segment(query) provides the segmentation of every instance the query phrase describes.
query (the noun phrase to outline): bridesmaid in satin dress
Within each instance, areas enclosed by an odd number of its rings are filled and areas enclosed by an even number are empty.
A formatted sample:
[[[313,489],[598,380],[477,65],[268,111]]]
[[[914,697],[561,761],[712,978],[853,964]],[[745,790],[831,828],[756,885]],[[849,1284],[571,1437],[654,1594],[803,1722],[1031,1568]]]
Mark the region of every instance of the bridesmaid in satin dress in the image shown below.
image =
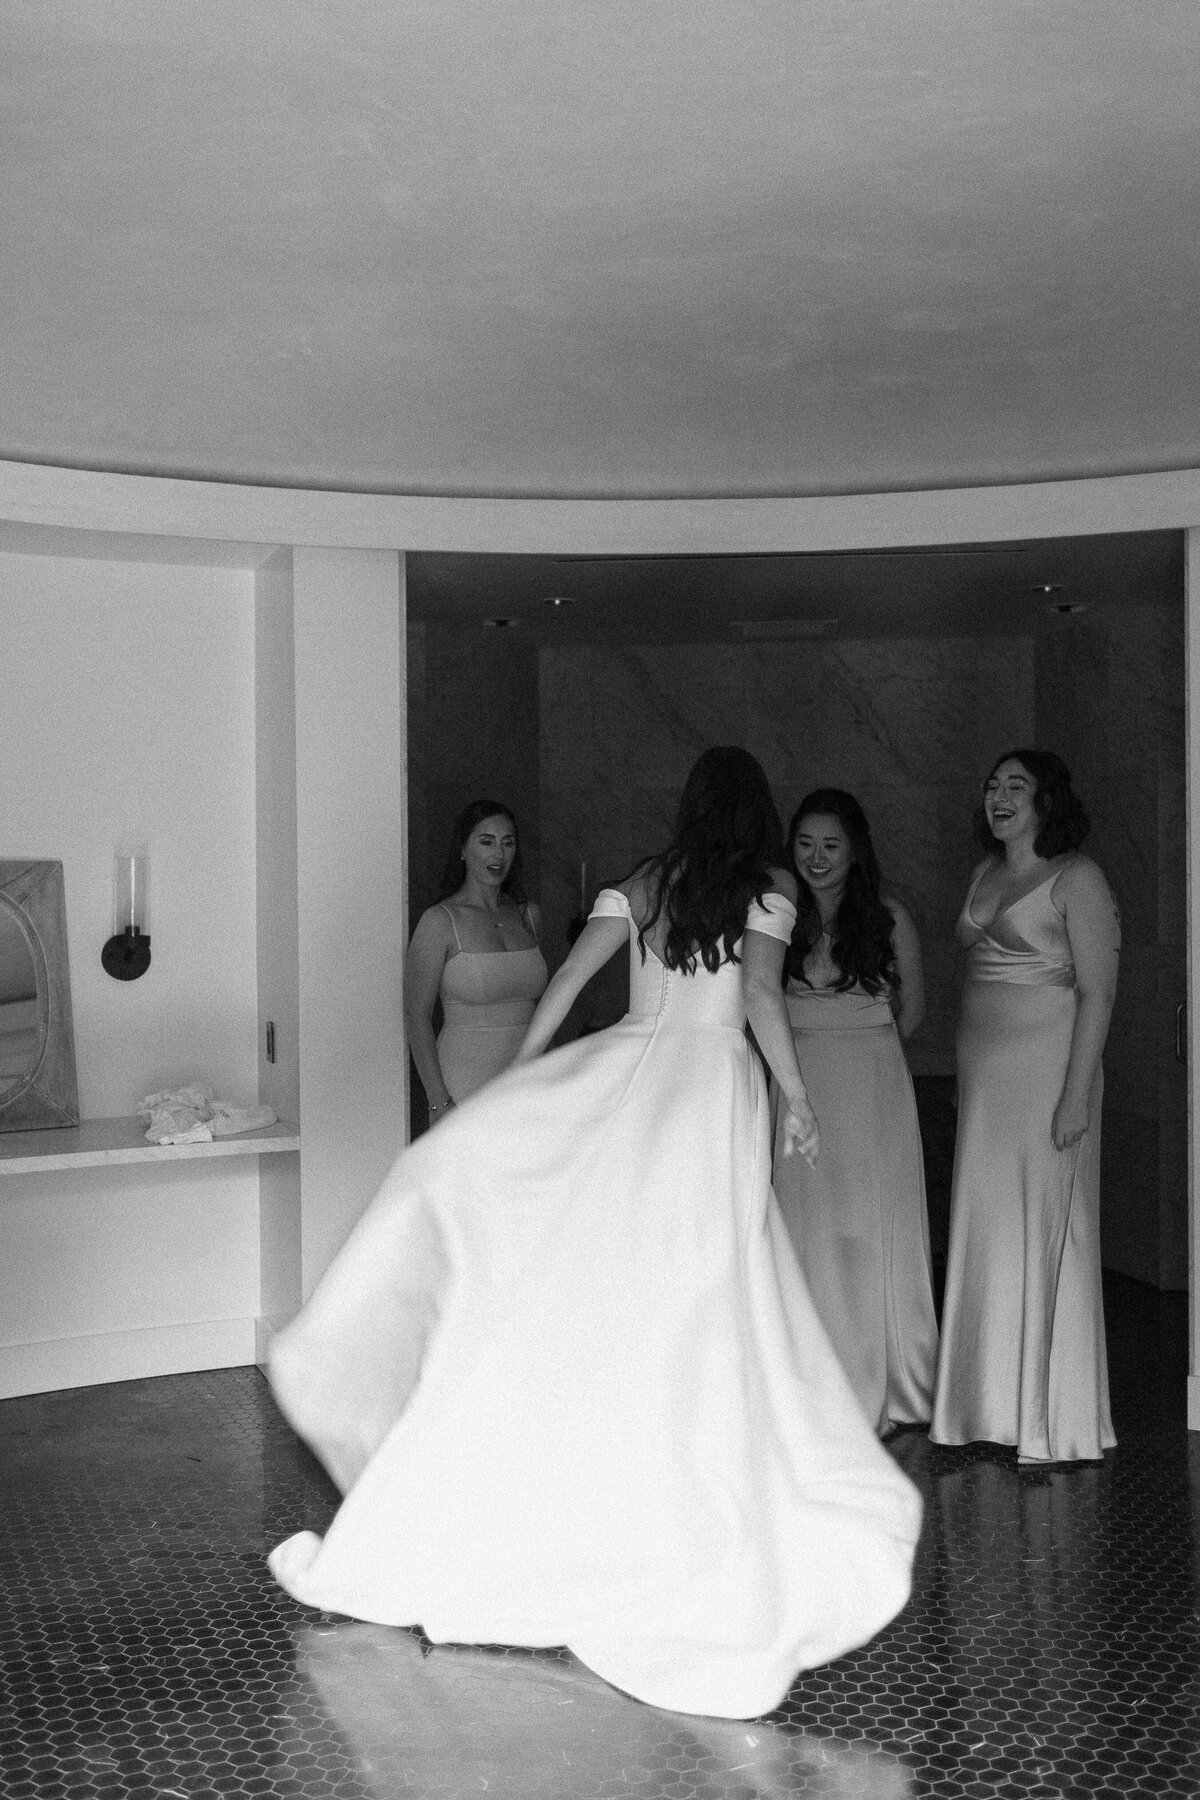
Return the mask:
[[[929,1423],[938,1343],[933,1297],[922,1149],[913,1086],[900,1042],[917,1030],[925,1010],[920,940],[909,914],[896,900],[880,895],[881,878],[867,819],[852,794],[830,787],[806,795],[791,821],[787,840],[800,882],[798,918],[786,964],[786,1003],[800,1064],[821,1126],[822,1154],[813,1167],[785,1157],[777,1140],[773,1179],[776,1195],[817,1309],[867,1420],[881,1436],[897,1425]]]
[[[947,1445],[981,1440],[1016,1446],[1022,1465],[1099,1459],[1115,1442],[1109,1407],[1099,1239],[1101,1060],[1115,993],[1120,937],[1118,910],[1103,873],[1079,848],[1090,826],[1063,761],[1053,752],[1021,749],[1001,757],[984,784],[980,839],[990,854],[975,869],[957,929],[968,955],[957,1044],[959,1109],[942,1339],[931,1438]]]
[[[517,825],[512,810],[493,799],[472,801],[458,817],[437,903],[422,914],[410,943],[405,970],[405,1017],[412,1053],[428,1099],[431,1125],[507,1068],[515,1058],[549,975],[539,944],[540,913],[524,894]],[[444,1024],[436,1039],[433,1028],[434,1006],[440,999]]]

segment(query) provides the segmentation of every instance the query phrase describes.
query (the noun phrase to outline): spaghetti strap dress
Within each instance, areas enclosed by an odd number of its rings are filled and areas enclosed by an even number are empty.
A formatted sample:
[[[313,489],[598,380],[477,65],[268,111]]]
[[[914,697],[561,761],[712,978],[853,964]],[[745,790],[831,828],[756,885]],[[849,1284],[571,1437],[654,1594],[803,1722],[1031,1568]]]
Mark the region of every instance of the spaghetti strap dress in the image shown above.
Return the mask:
[[[463,951],[452,909],[443,907],[450,919],[457,949],[444,965],[439,990],[444,1022],[437,1039],[438,1058],[447,1090],[457,1105],[509,1067],[523,1040],[537,1002],[548,983],[548,970],[539,944],[515,951],[475,952]],[[532,930],[529,914],[523,911],[523,922]]]
[[[782,1121],[778,1121],[774,1179],[777,1197],[814,1303],[867,1419],[881,1435],[896,1425],[929,1422],[938,1346],[921,1140],[912,1081],[887,997],[792,984],[785,994],[798,1060],[820,1129],[820,1153],[814,1166],[781,1154]]]
[[[1104,1075],[1098,1066],[1089,1100],[1089,1127],[1077,1147],[1059,1152],[1052,1143],[1052,1120],[1065,1078],[1077,1006],[1074,966],[1066,926],[1051,897],[1061,866],[1033,889],[1002,909],[987,928],[976,925],[971,908],[979,877],[972,883],[957,927],[968,956],[957,1041],[959,1108],[941,1344],[931,1438],[947,1445],[982,1440],[1013,1446],[1029,1461],[1096,1460],[1116,1442],[1110,1413],[1102,1300],[1099,1224],[1100,1123]]]
[[[632,1005],[621,1023],[502,1074],[401,1155],[375,1200],[270,1359],[278,1403],[328,1467],[346,1496],[325,1537],[299,1532],[271,1554],[273,1574],[298,1600],[371,1622],[421,1627],[433,1642],[566,1646],[613,1686],[664,1709],[750,1718],[779,1704],[798,1672],[867,1642],[904,1606],[920,1518],[919,1496],[862,1418],[808,1295],[771,1190],[767,1083],[746,1037],[740,965],[683,973],[641,953],[625,894],[604,889],[593,912],[628,924]],[[746,927],[789,940],[795,909],[769,893]]]

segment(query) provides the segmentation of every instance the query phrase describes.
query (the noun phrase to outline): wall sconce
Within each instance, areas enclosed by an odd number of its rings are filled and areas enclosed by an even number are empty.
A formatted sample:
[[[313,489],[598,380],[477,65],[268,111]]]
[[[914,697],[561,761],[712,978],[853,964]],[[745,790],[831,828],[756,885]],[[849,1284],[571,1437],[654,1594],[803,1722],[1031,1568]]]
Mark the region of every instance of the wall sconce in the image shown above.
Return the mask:
[[[137,979],[146,972],[151,963],[150,938],[147,931],[149,858],[147,854],[118,851],[114,858],[113,901],[113,934],[103,947],[101,955],[102,966],[111,977],[125,981]]]

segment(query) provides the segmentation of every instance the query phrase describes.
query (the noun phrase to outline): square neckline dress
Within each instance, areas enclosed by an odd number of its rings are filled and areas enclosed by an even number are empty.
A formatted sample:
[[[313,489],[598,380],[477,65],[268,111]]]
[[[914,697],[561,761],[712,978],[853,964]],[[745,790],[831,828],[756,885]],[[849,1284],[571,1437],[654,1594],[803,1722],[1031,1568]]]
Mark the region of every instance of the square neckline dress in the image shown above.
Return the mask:
[[[275,1578],[304,1603],[379,1623],[418,1626],[435,1642],[566,1645],[612,1685],[662,1708],[730,1717],[753,1717],[779,1704],[798,1672],[869,1641],[906,1602],[921,1511],[919,1496],[863,1420],[810,1300],[771,1190],[768,1087],[748,1039],[739,965],[688,975],[641,954],[625,894],[604,889],[592,915],[624,918],[630,931],[631,1010],[619,1024],[502,1074],[399,1157],[380,1192],[271,1358],[278,1403],[346,1492],[325,1538],[301,1532],[271,1554]],[[769,893],[746,926],[789,938],[795,909]]]
[[[464,951],[454,912],[442,901],[454,933],[456,953],[444,963],[438,989],[444,1021],[436,1041],[438,1061],[447,1090],[457,1105],[510,1066],[523,1040],[537,1002],[548,983],[548,970],[526,907],[521,909],[522,922],[534,937],[534,944],[518,950]]]

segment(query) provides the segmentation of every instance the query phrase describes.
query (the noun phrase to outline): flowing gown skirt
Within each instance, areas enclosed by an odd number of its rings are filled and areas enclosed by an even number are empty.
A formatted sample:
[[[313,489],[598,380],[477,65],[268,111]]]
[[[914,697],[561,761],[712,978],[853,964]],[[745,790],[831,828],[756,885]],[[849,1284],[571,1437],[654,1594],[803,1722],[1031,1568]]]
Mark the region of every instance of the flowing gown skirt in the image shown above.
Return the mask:
[[[868,1422],[880,1433],[897,1424],[929,1421],[939,1341],[933,1301],[922,1148],[911,1078],[887,1000],[866,995],[819,990],[787,994],[800,1066],[820,1126],[821,1150],[815,1167],[781,1155],[779,1120],[774,1175],[777,1197],[814,1303]]]
[[[905,1602],[920,1511],[917,1494],[863,1422],[810,1301],[770,1188],[766,1084],[741,1030],[719,1025],[671,1030],[671,1006],[658,1019],[635,1018],[500,1077],[404,1154],[300,1317],[275,1345],[271,1375],[282,1408],[324,1461],[347,1496],[324,1540],[303,1532],[273,1552],[273,1573],[301,1601],[373,1622],[421,1626],[433,1641],[570,1646],[594,1671],[637,1697],[671,1709],[746,1718],[777,1705],[797,1672],[866,1642]]]
[[[958,1043],[959,1111],[942,1341],[932,1435],[939,1442],[991,1441],[1016,1446],[1022,1455],[1041,1460],[1095,1460],[1116,1441],[1110,1418],[1102,1301],[1099,1229],[1100,1118],[1103,1073],[1098,1070],[1089,1101],[1090,1126],[1077,1148],[1059,1152],[1050,1131],[1070,1051],[1077,999],[1072,986],[969,979],[964,988]]]

